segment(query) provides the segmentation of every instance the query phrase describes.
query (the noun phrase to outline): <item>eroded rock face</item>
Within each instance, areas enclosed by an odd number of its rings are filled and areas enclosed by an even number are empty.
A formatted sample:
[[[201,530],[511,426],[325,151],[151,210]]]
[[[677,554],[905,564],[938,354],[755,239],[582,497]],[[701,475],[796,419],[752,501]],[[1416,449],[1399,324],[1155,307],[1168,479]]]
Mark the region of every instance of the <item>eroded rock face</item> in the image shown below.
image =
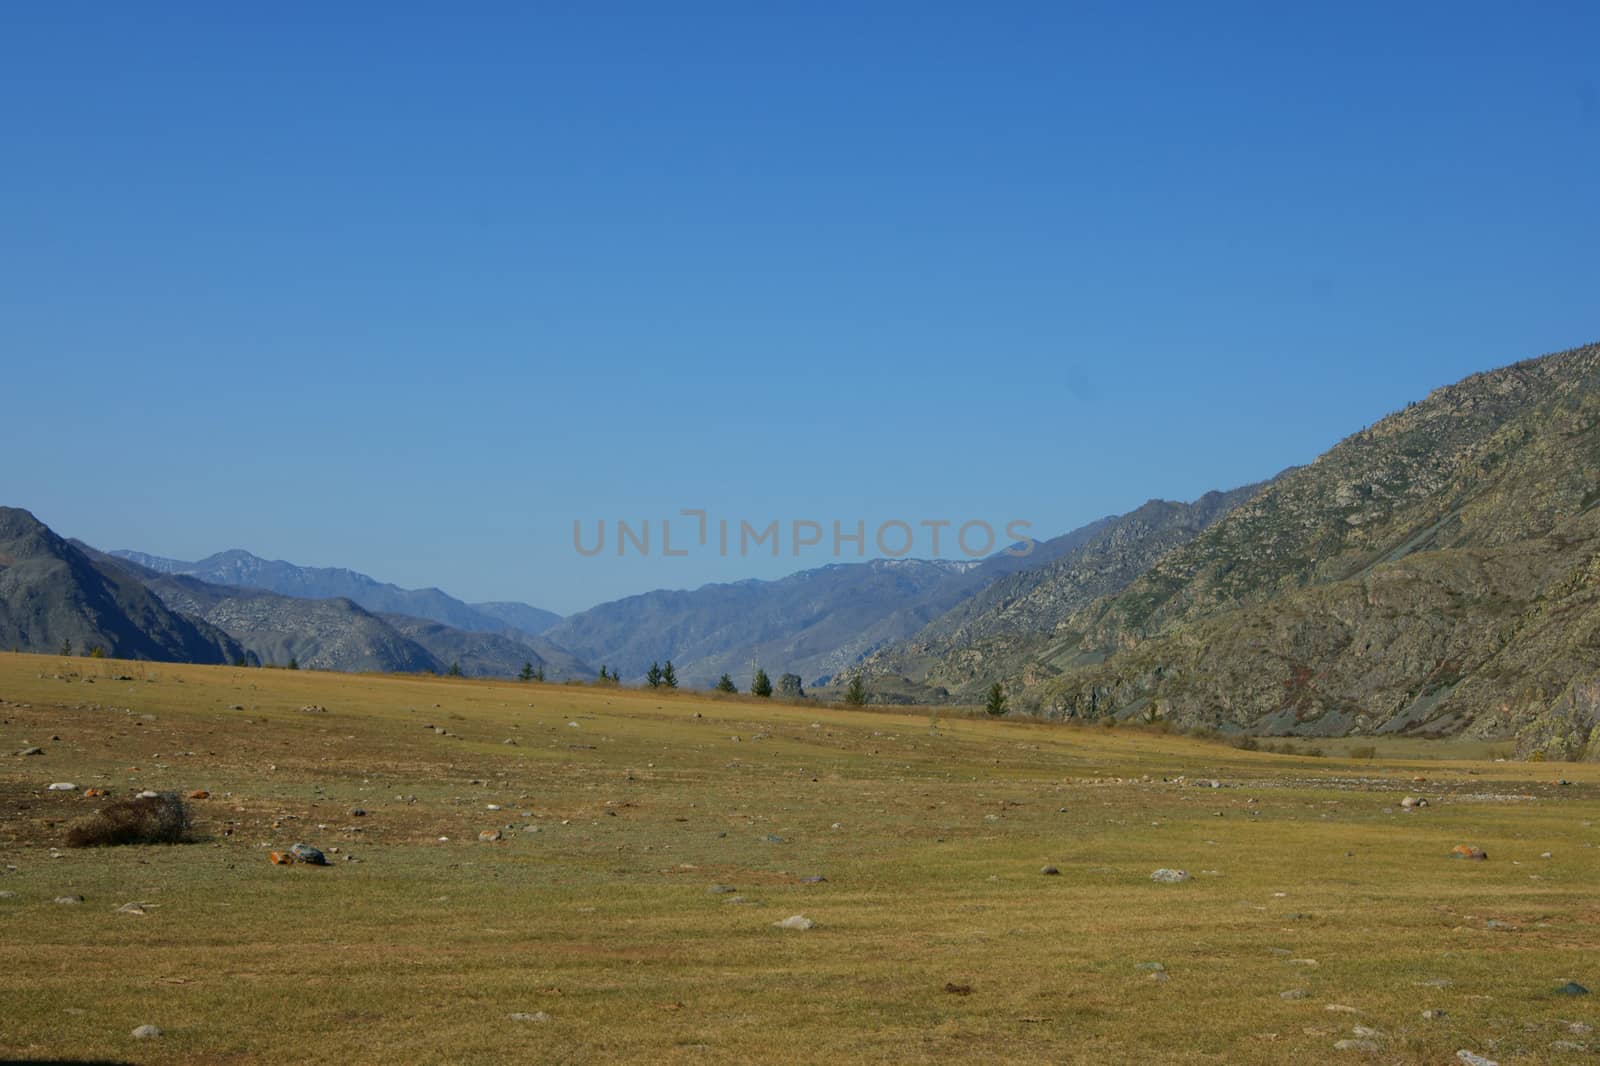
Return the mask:
[[[1563,758],[1595,755],[1598,699],[1591,689],[1567,693],[1574,679],[1600,678],[1600,649],[1587,635],[1600,625],[1600,514],[1600,469],[1600,346],[1589,346],[1468,378],[1344,441],[1309,466],[1288,472],[1187,544],[1167,554],[1124,591],[1074,614],[1034,659],[1055,674],[1043,687],[1047,713],[1092,718],[1152,713],[1189,725],[1294,735],[1413,734],[1521,735],[1524,748]]]

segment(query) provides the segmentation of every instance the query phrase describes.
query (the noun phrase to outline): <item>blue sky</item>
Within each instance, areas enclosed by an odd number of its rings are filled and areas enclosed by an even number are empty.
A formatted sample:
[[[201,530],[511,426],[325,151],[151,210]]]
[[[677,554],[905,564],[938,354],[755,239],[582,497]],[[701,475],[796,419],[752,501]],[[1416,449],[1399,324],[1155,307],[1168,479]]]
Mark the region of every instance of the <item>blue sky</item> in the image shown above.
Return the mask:
[[[567,612],[632,591],[782,573],[831,560],[832,549],[747,557],[578,556],[572,522],[658,519],[694,506],[737,522],[936,520],[1026,521],[1043,537],[1160,496],[1180,498],[1263,478],[1466,373],[1600,338],[1599,8],[1458,4],[1257,6],[887,5],[608,7],[602,16],[554,6],[281,5],[239,12],[213,6],[11,5],[0,18],[0,364],[6,399],[0,497],[89,542],[192,558],[231,546],[482,599],[521,599]]]

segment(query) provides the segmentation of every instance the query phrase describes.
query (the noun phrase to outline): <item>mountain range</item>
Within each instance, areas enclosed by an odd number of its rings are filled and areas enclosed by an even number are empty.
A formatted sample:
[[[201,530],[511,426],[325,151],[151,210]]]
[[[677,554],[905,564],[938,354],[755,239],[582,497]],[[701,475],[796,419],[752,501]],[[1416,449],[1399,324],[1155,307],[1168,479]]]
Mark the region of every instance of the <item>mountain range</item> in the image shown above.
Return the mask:
[[[351,570],[301,567],[234,549],[191,564],[124,550],[109,556],[57,536],[24,511],[0,508],[0,641],[32,650],[99,646],[109,654],[206,662],[287,660],[335,669],[437,670],[451,663],[472,674],[512,674],[526,661],[556,677],[585,677],[600,663],[629,682],[669,658],[685,684],[705,687],[727,672],[744,688],[754,667],[795,673],[830,697],[859,674],[874,701],[976,701],[997,682],[1017,709],[1047,717],[1146,719],[1252,734],[1518,736],[1523,748],[1556,757],[1600,757],[1600,345],[1588,345],[1486,372],[1438,390],[1268,481],[1181,502],[1154,500],[1013,554],[972,561],[885,559],[820,567],[773,581],[743,581],[626,597],[564,618],[515,602],[467,604],[436,589],[404,590]]]
[[[344,568],[306,567],[279,560],[268,560],[241,549],[230,549],[192,563],[130,550],[116,550],[108,553],[154,572],[194,577],[211,584],[266,590],[285,596],[312,599],[345,598],[371,611],[430,619],[461,630],[485,632],[514,632],[536,636],[561,620],[558,614],[522,603],[504,602],[468,604],[435,588],[409,589],[378,581],[368,575]]]

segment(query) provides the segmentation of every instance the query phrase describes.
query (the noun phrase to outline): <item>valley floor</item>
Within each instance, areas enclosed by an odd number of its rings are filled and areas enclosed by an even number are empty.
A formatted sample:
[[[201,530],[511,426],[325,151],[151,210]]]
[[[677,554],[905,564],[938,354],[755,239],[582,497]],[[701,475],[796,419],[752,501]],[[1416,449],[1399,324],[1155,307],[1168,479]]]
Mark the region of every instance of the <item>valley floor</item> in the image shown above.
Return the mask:
[[[965,1061],[1243,1063],[1330,1061],[1447,1063],[1463,1048],[1503,1063],[1580,1061],[1600,1046],[1596,997],[1556,994],[1570,980],[1600,990],[1600,767],[1458,759],[1477,750],[1397,748],[1369,760],[1270,755],[1126,728],[1115,729],[887,713],[586,687],[163,665],[0,653],[0,1059],[272,1063],[316,1057],[353,1063]],[[208,791],[191,804],[202,840],[190,845],[60,851],[67,825],[102,804],[87,789]],[[331,867],[273,866],[267,856],[300,841],[328,851]],[[1483,863],[1450,858],[1457,843],[1486,849]],[[1187,870],[1184,883],[1152,882],[1156,868]],[[805,931],[774,926],[794,914],[816,921]],[[149,1041],[129,1035],[147,1023],[163,1032]]]

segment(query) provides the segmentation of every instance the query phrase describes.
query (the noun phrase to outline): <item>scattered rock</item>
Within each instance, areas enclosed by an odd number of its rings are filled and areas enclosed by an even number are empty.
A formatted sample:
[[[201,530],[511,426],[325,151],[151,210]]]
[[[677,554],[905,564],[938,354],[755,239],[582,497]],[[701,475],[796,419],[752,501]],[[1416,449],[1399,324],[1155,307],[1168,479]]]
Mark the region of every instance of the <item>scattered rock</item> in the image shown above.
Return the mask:
[[[1569,996],[1580,996],[1589,994],[1589,989],[1575,981],[1570,981],[1555,989],[1555,994]]]
[[[730,894],[736,892],[735,886],[722,884],[712,884],[708,890],[708,894]]]
[[[1503,931],[1514,931],[1518,928],[1511,923],[1498,919],[1489,919],[1486,923],[1486,928],[1490,930]]]
[[[491,842],[500,841],[504,834],[499,830],[485,830],[478,833],[478,839],[483,842]]]
[[[1477,1054],[1469,1050],[1462,1049],[1456,1052],[1456,1059],[1467,1066],[1499,1066],[1497,1061]]]
[[[277,851],[271,851],[269,854],[269,860],[272,864],[279,865],[293,865],[295,860],[292,856],[285,852]]]
[[[1587,1045],[1575,1042],[1563,1040],[1559,1040],[1550,1043],[1550,1050],[1554,1051],[1576,1053],[1584,1052],[1588,1050]]]
[[[48,785],[47,790],[59,792],[72,791],[77,791],[78,787],[76,784],[67,782],[57,782]]]
[[[829,880],[824,875],[808,875],[800,878],[800,883],[805,884],[816,884],[825,883]]]
[[[1284,1000],[1299,1000],[1307,998],[1309,994],[1305,989],[1299,989],[1297,988],[1283,991],[1279,993],[1280,998]]]
[[[295,843],[289,850],[289,854],[296,862],[310,865],[327,866],[328,862],[323,852],[315,847],[301,843]]]
[[[1358,1013],[1357,1008],[1347,1005],[1330,1003],[1325,1006],[1325,1010],[1329,1012],[1340,1013]]]
[[[1439,1021],[1449,1018],[1448,1012],[1444,1010],[1435,1008],[1424,1009],[1420,1014],[1421,1018],[1426,1021]]]
[[[356,807],[349,810],[349,816],[355,818],[366,817],[368,812],[364,809],[360,807]]]
[[[786,841],[782,837],[775,834],[767,834],[763,837],[763,841],[769,843],[783,843]]]
[[[1050,876],[1058,876],[1060,873],[1059,869],[1053,865],[1045,865],[1039,871],[1041,875]]]
[[[153,904],[142,902],[129,902],[115,908],[115,913],[142,916],[147,916],[147,908]]]
[[[815,927],[817,923],[813,920],[802,915],[796,914],[773,924],[778,928],[790,930],[809,930]]]
[[[549,1022],[551,1019],[547,1013],[542,1011],[534,1012],[515,1012],[508,1015],[508,1019],[515,1022],[544,1023]]]
[[[1160,962],[1151,961],[1153,962],[1142,962],[1136,965],[1136,969],[1157,972],[1164,972],[1167,968]]]
[[[971,994],[973,988],[969,985],[950,982],[944,986],[944,991],[949,994],[960,996],[967,996]]]
[[[130,1034],[133,1039],[145,1040],[156,1039],[160,1038],[164,1035],[162,1030],[157,1026],[149,1024],[145,1024],[137,1027]]]
[[[1153,882],[1171,884],[1185,882],[1191,879],[1191,875],[1182,870],[1167,868],[1156,869],[1149,877]]]
[[[187,798],[193,800],[202,800],[209,799],[211,794],[207,790],[201,789],[199,790],[194,790],[189,793]]]
[[[81,895],[64,895],[55,898],[54,902],[61,905],[77,905],[85,902],[85,897]]]
[[[1452,850],[1452,858],[1482,861],[1487,859],[1487,854],[1479,847],[1462,844],[1458,844]]]
[[[23,749],[18,752],[18,756],[41,756],[45,754],[44,749],[36,747],[28,747]]]
[[[1336,1042],[1334,1046],[1335,1050],[1346,1051],[1375,1052],[1379,1050],[1379,1046],[1374,1040],[1366,1039],[1345,1038]]]

